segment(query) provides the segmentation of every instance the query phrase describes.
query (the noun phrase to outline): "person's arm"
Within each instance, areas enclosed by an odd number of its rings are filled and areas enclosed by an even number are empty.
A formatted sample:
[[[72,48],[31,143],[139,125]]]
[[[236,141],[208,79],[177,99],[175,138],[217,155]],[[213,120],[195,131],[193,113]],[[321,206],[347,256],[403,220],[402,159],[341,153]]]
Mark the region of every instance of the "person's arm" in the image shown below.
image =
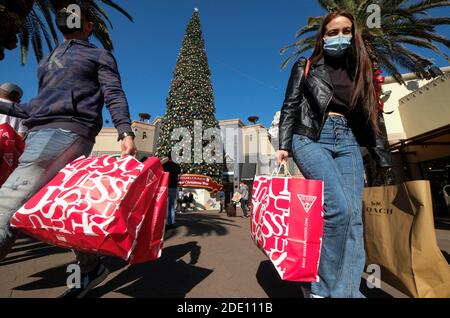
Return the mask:
[[[381,134],[375,134],[375,140],[376,142],[374,147],[366,147],[371,157],[376,163],[377,167],[383,169],[388,169],[392,168],[392,159],[389,147],[389,144],[387,140],[385,141]],[[385,129],[385,125],[384,118],[380,112],[377,119],[377,124],[380,130]]]
[[[0,114],[4,114],[5,115],[19,118],[26,119],[30,117],[26,109],[27,104],[21,104],[2,102],[0,100]]]
[[[380,136],[376,136],[376,146],[374,147],[368,147],[367,149],[372,159],[375,161],[378,168],[387,169],[393,168],[392,167],[392,159],[391,154],[389,150],[385,145],[385,143],[382,137]]]
[[[128,103],[124,92],[122,86],[121,80],[116,61],[112,54],[108,51],[105,51],[102,55],[99,60],[98,78],[105,100],[108,111],[110,112],[113,123],[118,132],[119,136],[125,133],[133,133],[131,126],[131,122]],[[133,137],[130,136],[125,138],[121,141],[122,155],[135,155],[137,151],[135,146]]]
[[[287,87],[285,97],[280,115],[279,128],[279,150],[290,151],[291,149],[292,139],[294,127],[298,111],[298,107],[301,101],[303,92],[302,89],[301,84],[304,72],[305,64],[305,60],[303,59],[296,62],[293,66]]]

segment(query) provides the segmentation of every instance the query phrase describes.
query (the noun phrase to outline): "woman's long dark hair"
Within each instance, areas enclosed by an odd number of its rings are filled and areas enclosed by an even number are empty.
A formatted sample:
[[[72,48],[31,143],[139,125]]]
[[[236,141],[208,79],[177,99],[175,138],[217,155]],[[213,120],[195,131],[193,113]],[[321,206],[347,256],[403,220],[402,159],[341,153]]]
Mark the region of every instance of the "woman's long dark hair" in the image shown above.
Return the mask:
[[[352,44],[347,55],[347,66],[354,81],[354,89],[350,106],[355,107],[361,102],[364,111],[368,117],[371,125],[376,133],[380,132],[378,125],[378,113],[379,105],[375,91],[374,76],[371,60],[364,44],[361,32],[357,27],[353,15],[345,10],[337,10],[328,14],[323,21],[317,36],[315,48],[310,58],[312,65],[324,56],[324,51],[323,47],[324,43],[323,39],[326,33],[326,26],[334,19],[341,16],[348,18],[352,23]]]

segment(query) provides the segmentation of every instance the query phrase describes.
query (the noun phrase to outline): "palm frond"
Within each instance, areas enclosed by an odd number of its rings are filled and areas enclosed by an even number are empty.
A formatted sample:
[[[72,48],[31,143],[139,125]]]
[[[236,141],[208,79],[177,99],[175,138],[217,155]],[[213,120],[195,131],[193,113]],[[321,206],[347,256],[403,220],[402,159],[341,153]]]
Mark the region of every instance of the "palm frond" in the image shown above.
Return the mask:
[[[99,15],[101,15],[106,22],[108,22],[110,28],[112,29],[113,27],[113,25],[106,11],[99,6],[96,2],[97,1],[91,0],[90,3],[94,10],[93,11]]]
[[[21,64],[27,63],[27,57],[30,44],[34,51],[37,60],[41,59],[44,53],[42,45],[44,40],[49,50],[52,50],[59,42],[54,21],[57,5],[61,3],[57,0],[21,0],[12,2],[8,5],[13,6],[19,18],[8,23],[20,25],[20,32],[19,36],[21,49]],[[112,8],[123,15],[131,21],[133,21],[133,17],[114,1],[110,0],[78,0],[77,2],[86,10],[93,21],[95,25],[94,36],[101,44],[106,49],[113,50],[113,43],[108,29],[113,27],[112,23],[106,11],[99,5],[101,4]]]
[[[425,48],[431,50],[440,55],[448,57],[447,56],[447,55],[429,40],[423,40],[419,38],[413,37],[403,36],[401,37],[396,37],[394,40],[398,43],[403,43],[413,45],[419,47]]]
[[[419,2],[414,4],[413,4],[405,9],[411,13],[419,13],[434,8],[450,6],[450,1],[446,0],[423,0]]]
[[[339,6],[335,0],[318,0],[318,2],[321,6],[323,8],[327,11],[331,11],[335,10],[339,8]]]
[[[132,22],[134,21],[132,16],[127,12],[120,6],[115,3],[114,1],[108,0],[99,0],[103,3],[113,8],[122,14],[126,17]]]
[[[31,34],[31,42],[33,49],[35,53],[35,57],[38,64],[41,59],[42,59],[44,55],[42,43],[41,33],[39,21],[40,21],[39,17],[37,16],[35,11],[33,9],[32,11],[29,17],[30,17],[30,22],[32,26],[33,31]]]
[[[450,17],[441,17],[439,18],[427,18],[421,19],[418,21],[422,24],[427,25],[437,26],[438,25],[446,25],[450,24]]]
[[[36,0],[35,5],[44,18],[53,40],[53,41],[56,46],[59,42],[59,41],[53,21],[52,13],[54,13],[54,11],[52,6],[49,0]],[[47,29],[42,27],[42,30]],[[42,22],[40,18],[39,20],[41,22]]]
[[[437,44],[450,48],[450,39],[436,31],[436,26],[450,25],[450,18],[446,16],[442,17],[431,16],[427,10],[440,7],[450,7],[450,0],[422,0],[418,1],[404,0],[380,0],[376,2],[369,0],[318,0],[319,4],[329,12],[339,9],[343,9],[352,13],[359,28],[362,28],[362,37],[373,53],[371,57],[375,66],[377,63],[400,83],[404,83],[397,67],[402,67],[422,77],[426,74],[425,67],[431,64],[431,59],[422,56],[405,46],[425,48],[448,59],[448,55],[443,52]],[[320,30],[321,17],[308,18],[306,26],[302,27],[296,35],[297,40],[294,44],[284,47],[279,53],[285,53],[290,50],[294,50],[282,65],[283,69],[288,61],[302,53],[310,43],[308,39],[314,38],[309,33]],[[370,13],[366,8],[373,3],[380,4],[382,11],[381,29],[369,28],[365,24]]]
[[[397,83],[401,84],[405,84],[405,83],[400,72],[399,72],[397,67],[391,60],[388,53],[387,53],[382,50],[380,50],[376,52],[378,62],[381,66],[383,70],[385,70],[387,74],[392,76],[396,81]]]
[[[289,63],[291,61],[295,58],[299,56],[306,51],[314,49],[315,45],[315,40],[314,40],[307,43],[300,47],[293,53],[287,58],[285,60],[282,64],[281,69],[284,69]]]
[[[320,23],[316,23],[318,24],[308,25],[299,30],[296,35],[297,38],[302,36],[310,32],[316,32],[318,31],[320,27]]]
[[[21,52],[21,64],[24,65],[27,63],[28,55],[29,44],[30,42],[29,37],[29,33],[25,31],[26,32],[23,32],[18,35],[20,44]]]

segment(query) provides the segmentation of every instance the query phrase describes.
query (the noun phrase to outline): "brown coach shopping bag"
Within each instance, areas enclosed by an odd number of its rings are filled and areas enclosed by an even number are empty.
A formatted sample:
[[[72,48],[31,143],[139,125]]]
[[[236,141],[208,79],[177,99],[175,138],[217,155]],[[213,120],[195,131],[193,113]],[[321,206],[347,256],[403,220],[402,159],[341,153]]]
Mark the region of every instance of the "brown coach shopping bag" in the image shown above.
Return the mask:
[[[450,297],[450,267],[440,250],[437,243],[433,219],[433,211],[430,185],[428,181],[413,181],[394,186],[365,188],[363,200],[365,235],[365,245],[367,257],[367,264],[376,264],[381,266],[381,280],[389,284],[410,297]]]

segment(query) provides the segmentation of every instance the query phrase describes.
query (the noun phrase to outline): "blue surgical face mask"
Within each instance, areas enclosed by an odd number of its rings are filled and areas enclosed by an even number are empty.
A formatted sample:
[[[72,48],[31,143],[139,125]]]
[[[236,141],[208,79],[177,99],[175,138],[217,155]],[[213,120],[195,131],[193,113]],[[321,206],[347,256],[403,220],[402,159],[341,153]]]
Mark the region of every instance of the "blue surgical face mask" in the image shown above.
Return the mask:
[[[342,56],[351,45],[352,36],[351,35],[347,36],[342,35],[338,35],[338,36],[324,38],[324,49],[326,53],[330,56],[334,57],[338,57]]]

